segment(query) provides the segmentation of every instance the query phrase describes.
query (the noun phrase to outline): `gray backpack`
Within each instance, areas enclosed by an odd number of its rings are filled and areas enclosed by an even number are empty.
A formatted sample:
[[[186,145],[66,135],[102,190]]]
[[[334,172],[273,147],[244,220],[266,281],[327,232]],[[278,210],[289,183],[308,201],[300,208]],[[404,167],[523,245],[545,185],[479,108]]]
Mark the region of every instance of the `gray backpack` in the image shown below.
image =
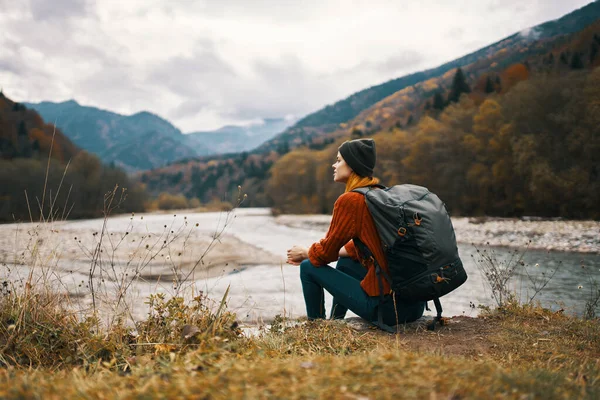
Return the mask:
[[[383,301],[382,277],[388,281],[396,297],[404,301],[412,302],[433,300],[438,314],[428,328],[434,330],[436,321],[443,325],[441,304],[439,298],[454,290],[467,280],[467,274],[459,257],[455,234],[450,217],[444,204],[439,197],[424,187],[408,184],[387,187],[377,185],[378,189],[366,187],[353,190],[364,195],[368,208],[376,226],[388,264],[389,275],[375,262],[380,288],[380,297]],[[354,240],[362,255],[368,258],[372,256],[371,251],[356,237]],[[383,326],[381,312],[377,326],[389,331],[389,327]]]

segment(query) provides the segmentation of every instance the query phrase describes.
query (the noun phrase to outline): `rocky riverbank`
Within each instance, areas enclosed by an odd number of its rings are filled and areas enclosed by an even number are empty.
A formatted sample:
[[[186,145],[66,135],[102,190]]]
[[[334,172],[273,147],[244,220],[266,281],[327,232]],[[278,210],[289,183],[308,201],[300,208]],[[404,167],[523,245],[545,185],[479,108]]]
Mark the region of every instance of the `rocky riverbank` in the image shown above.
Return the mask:
[[[528,247],[532,249],[600,254],[600,221],[544,220],[534,220],[499,218],[461,218],[452,218],[458,242],[465,244],[497,246],[520,248]],[[332,217],[324,215],[281,215],[276,218],[275,222],[292,227],[326,231]]]

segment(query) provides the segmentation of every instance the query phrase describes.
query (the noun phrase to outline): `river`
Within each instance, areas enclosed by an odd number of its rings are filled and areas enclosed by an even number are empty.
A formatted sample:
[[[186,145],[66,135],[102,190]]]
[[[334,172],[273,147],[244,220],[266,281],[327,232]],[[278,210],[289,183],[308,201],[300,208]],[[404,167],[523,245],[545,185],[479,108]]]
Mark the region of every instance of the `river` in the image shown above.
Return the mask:
[[[147,263],[142,279],[132,279],[127,293],[135,318],[142,318],[148,310],[145,300],[152,293],[172,294],[177,288],[170,279],[167,264],[173,264],[178,255],[199,259],[205,252],[212,236],[221,231],[220,241],[214,242],[208,253],[214,252],[224,260],[231,259],[232,265],[224,261],[218,265],[220,271],[202,274],[202,262],[192,276],[196,295],[199,290],[218,303],[229,287],[227,306],[245,323],[266,323],[278,314],[293,318],[305,315],[298,268],[285,263],[286,250],[296,244],[307,246],[325,236],[326,224],[283,224],[266,209],[246,208],[229,213],[197,213],[182,211],[178,214],[160,213],[115,216],[108,219],[105,231],[103,262],[122,267],[122,275],[144,248],[144,240],[154,240],[169,231],[189,239],[183,251],[165,251]],[[0,226],[0,279],[21,285],[31,272],[52,281],[54,286],[71,294],[80,306],[90,307],[91,300],[88,277],[93,257],[92,249],[102,231],[103,219],[66,221],[49,224],[10,224]],[[558,269],[547,285],[536,297],[544,306],[580,315],[591,295],[592,281],[600,281],[600,255],[591,253],[587,254],[480,246],[478,250],[493,254],[499,266],[512,259],[515,263],[522,254],[523,266],[542,284],[544,279]],[[477,265],[482,259],[474,246],[460,243],[459,252],[469,276],[468,281],[461,287],[441,299],[445,315],[478,315],[480,305],[495,305],[494,300]],[[517,274],[509,286],[524,302],[536,291],[526,274]],[[109,258],[106,251],[111,236],[122,241],[118,257]],[[110,278],[106,270],[102,276],[97,270],[94,274],[97,281]],[[182,262],[180,269],[185,274],[191,264]],[[104,287],[104,293],[110,296],[110,287]],[[326,296],[326,308],[331,304],[331,298]],[[123,287],[113,284],[113,288]]]

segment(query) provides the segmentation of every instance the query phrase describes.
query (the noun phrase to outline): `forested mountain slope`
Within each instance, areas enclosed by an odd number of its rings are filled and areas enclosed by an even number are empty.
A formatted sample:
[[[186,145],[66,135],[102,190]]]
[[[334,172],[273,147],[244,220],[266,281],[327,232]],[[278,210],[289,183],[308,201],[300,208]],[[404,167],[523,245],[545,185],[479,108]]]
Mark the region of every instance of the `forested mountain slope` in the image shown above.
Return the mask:
[[[353,118],[324,130],[313,129],[314,135],[281,135],[269,143],[273,146],[256,152],[186,161],[143,174],[140,178],[155,193],[168,189],[205,200],[229,195],[241,184],[249,194],[249,205],[267,205],[286,212],[328,212],[340,189],[330,184],[330,166],[338,146],[343,140],[366,136],[376,137],[381,154],[376,172],[387,183],[410,182],[427,185],[447,198],[454,211],[463,214],[519,215],[528,214],[594,217],[598,214],[591,189],[597,187],[597,156],[580,147],[582,142],[593,149],[598,136],[597,126],[589,117],[588,101],[593,105],[598,100],[588,87],[596,84],[600,40],[599,5],[598,1],[559,20],[545,24],[537,40],[520,41],[517,34],[490,46],[468,65],[422,81],[396,92],[365,109]],[[574,209],[564,206],[565,195],[556,196],[558,190],[578,194],[578,199],[585,202]],[[538,141],[544,141],[546,147],[574,151],[561,159],[538,147]],[[488,121],[483,115],[498,113],[502,118],[486,127],[477,121]],[[578,192],[572,182],[576,175],[586,194]],[[503,173],[513,176],[516,180],[496,180]],[[515,190],[512,194],[499,195],[501,190]],[[543,207],[537,200],[548,194]],[[537,154],[525,157],[524,148]],[[543,132],[526,127],[545,127]],[[446,153],[444,149],[454,149],[455,153]],[[519,113],[523,110],[537,110],[530,113]],[[571,33],[551,35],[565,30]],[[445,180],[431,181],[441,176]],[[450,122],[457,117],[461,122]],[[482,191],[490,194],[478,196]]]
[[[118,199],[124,200],[112,212],[143,211],[146,193],[139,184],[132,182],[121,169],[102,165],[99,159],[74,145],[69,138],[51,124],[45,122],[38,113],[19,103],[13,102],[0,92],[0,222],[51,220],[71,218],[98,217],[103,213],[105,195],[119,185]]]

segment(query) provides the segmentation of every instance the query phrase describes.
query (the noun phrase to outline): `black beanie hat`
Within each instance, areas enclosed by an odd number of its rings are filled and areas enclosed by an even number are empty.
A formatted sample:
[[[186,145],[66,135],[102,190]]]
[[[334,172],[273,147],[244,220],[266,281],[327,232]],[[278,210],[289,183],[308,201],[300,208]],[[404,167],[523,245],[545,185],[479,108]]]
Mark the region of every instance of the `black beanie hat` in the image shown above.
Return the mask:
[[[364,177],[370,177],[373,175],[373,171],[376,161],[376,155],[375,142],[371,139],[355,139],[357,140],[346,141],[339,147],[339,151],[342,157],[354,172],[358,175]]]

